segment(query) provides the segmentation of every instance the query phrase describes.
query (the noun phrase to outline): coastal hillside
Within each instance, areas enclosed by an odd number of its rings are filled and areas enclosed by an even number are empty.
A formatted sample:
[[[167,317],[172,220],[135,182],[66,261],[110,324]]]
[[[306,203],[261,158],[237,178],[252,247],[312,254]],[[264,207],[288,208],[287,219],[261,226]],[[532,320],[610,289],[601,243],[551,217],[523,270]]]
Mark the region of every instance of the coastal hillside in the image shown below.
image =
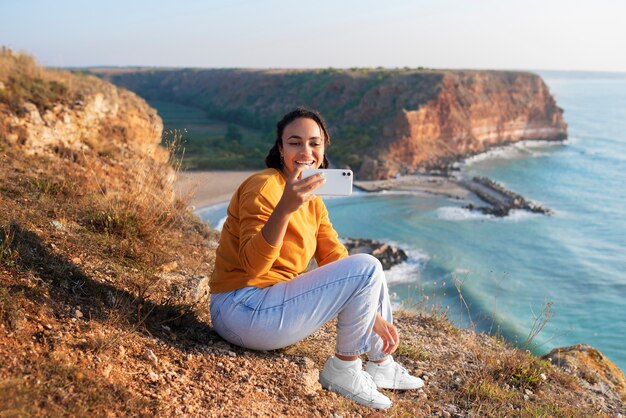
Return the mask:
[[[42,69],[31,57],[2,48],[0,62],[0,416],[272,416],[372,416],[372,411],[322,389],[316,379],[326,357],[332,353],[333,323],[296,345],[272,352],[254,352],[229,345],[214,332],[208,314],[207,277],[212,270],[219,233],[203,223],[191,212],[184,197],[176,194],[172,185],[180,164],[174,159],[178,134],[162,135],[160,118],[146,102],[133,93],[86,74]],[[385,416],[614,416],[625,411],[626,387],[623,374],[599,352],[588,346],[564,348],[543,359],[509,345],[500,338],[454,328],[441,311],[421,311],[419,305],[410,311],[398,312],[396,322],[403,336],[396,358],[427,382],[422,391],[388,394],[395,403]]]
[[[526,72],[496,71],[463,71],[412,69],[355,69],[346,70],[281,70],[197,69],[169,70],[135,69],[92,69],[98,75],[135,92],[169,113],[173,104],[189,106],[188,114],[200,110],[214,122],[230,125],[230,129],[251,131],[251,139],[242,148],[240,142],[229,140],[226,134],[207,141],[202,151],[228,159],[229,154],[249,155],[247,168],[254,168],[254,156],[261,161],[272,140],[275,122],[289,109],[302,104],[318,109],[328,120],[333,140],[329,153],[331,161],[335,166],[349,166],[358,173],[361,179],[384,179],[397,175],[437,169],[444,170],[462,157],[483,152],[492,147],[526,139],[559,140],[567,138],[567,128],[561,111],[540,76]],[[199,168],[221,168],[219,159],[214,159]],[[241,162],[230,156],[232,163]]]

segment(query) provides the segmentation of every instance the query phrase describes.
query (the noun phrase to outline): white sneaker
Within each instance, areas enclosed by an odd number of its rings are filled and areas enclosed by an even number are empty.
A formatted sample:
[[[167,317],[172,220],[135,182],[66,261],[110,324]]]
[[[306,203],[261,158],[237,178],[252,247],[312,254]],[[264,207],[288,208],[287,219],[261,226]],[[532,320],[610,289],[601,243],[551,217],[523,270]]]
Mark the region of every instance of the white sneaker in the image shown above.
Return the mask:
[[[390,354],[384,362],[378,363],[368,361],[366,365],[366,372],[371,375],[378,388],[402,390],[417,389],[421,388],[424,384],[423,380],[417,377],[412,376],[403,366],[393,360],[393,358]]]
[[[362,369],[362,363],[360,359],[348,362],[340,360],[332,356],[327,361],[320,375],[319,381],[323,388],[336,392],[360,404],[379,409],[386,409],[390,407],[392,403],[390,399],[378,391],[376,385],[369,374],[365,373]]]

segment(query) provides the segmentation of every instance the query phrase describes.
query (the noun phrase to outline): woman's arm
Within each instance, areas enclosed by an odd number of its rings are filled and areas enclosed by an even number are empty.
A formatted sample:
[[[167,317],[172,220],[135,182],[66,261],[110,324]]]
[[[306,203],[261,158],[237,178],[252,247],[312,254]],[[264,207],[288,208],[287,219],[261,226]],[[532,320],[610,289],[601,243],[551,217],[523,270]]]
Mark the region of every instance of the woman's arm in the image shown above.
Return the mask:
[[[327,210],[323,202],[319,202],[319,210],[321,213],[317,234],[317,247],[315,257],[318,266],[322,266],[346,257],[348,256],[348,252],[343,244],[339,240],[337,232],[334,229],[329,219]]]

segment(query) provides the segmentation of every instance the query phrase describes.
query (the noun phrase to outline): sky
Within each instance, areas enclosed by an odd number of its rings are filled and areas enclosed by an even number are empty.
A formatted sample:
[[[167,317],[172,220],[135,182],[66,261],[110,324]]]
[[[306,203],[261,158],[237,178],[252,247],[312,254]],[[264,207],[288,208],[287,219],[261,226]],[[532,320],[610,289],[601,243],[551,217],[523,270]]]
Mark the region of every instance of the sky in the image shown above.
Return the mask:
[[[420,67],[435,68],[564,70],[626,72],[626,0],[384,0],[247,1],[243,0],[110,0],[106,1],[76,0],[0,0],[0,44],[33,55],[41,65],[61,67],[104,66],[135,66],[281,68]]]

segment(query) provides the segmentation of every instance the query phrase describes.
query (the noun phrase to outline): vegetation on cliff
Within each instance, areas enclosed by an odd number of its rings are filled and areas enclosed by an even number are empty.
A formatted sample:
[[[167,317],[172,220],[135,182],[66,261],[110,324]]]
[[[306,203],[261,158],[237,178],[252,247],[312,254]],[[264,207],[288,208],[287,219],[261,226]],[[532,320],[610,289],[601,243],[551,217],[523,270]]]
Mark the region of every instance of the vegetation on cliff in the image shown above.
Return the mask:
[[[129,132],[151,133],[151,112],[126,123],[126,134],[89,136],[90,146],[81,142],[83,132],[75,131],[76,138],[49,138],[37,145],[32,130],[40,131],[31,109],[22,115],[5,105],[0,113],[0,170],[0,406],[1,416],[305,416],[366,416],[373,412],[318,387],[316,375],[331,350],[335,332],[331,323],[297,345],[273,352],[253,352],[226,344],[213,332],[207,310],[206,280],[201,278],[211,272],[218,233],[199,221],[188,209],[184,200],[172,193],[172,182],[177,163],[165,149],[155,153],[157,138],[131,138]],[[581,380],[524,351],[512,348],[500,339],[454,328],[441,314],[398,313],[397,323],[404,337],[396,357],[428,382],[419,392],[390,393],[395,405],[387,413],[392,416],[467,416],[471,415],[520,416],[587,416],[616,414],[624,406],[582,385]],[[52,116],[81,117],[101,116],[103,121],[114,122],[113,111],[93,114],[81,108],[92,102],[92,96],[117,97],[118,117],[142,104],[132,94],[100,90],[95,83],[89,90],[75,90],[83,96],[83,104],[69,105],[73,96],[59,97],[57,114],[38,109],[50,124],[58,123]],[[81,75],[62,74],[68,92],[84,81]],[[3,52],[0,66],[18,65],[19,56]],[[18,107],[26,108],[32,95],[12,96]],[[21,127],[24,141],[14,140],[16,126]],[[44,77],[56,77],[42,70]]]

